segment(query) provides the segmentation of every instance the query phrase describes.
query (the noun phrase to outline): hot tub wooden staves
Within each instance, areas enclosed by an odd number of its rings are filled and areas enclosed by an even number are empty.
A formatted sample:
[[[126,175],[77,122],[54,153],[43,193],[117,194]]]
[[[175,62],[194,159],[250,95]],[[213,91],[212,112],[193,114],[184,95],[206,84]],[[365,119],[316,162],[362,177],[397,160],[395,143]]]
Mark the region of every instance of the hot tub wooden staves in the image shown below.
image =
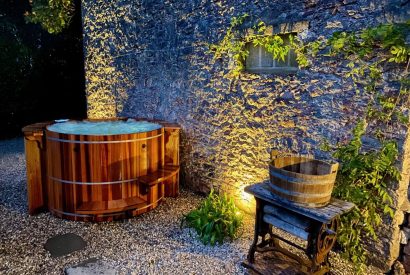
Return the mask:
[[[130,217],[141,214],[156,207],[165,196],[176,196],[178,192],[179,170],[179,144],[174,144],[172,149],[166,151],[166,147],[179,140],[179,128],[176,124],[171,127],[163,127],[156,130],[141,133],[110,135],[79,135],[56,133],[45,128],[45,151],[47,178],[45,189],[47,196],[47,207],[52,214],[59,217],[73,220],[90,221],[108,221]],[[35,197],[34,193],[28,197]],[[171,155],[171,159],[165,157]]]

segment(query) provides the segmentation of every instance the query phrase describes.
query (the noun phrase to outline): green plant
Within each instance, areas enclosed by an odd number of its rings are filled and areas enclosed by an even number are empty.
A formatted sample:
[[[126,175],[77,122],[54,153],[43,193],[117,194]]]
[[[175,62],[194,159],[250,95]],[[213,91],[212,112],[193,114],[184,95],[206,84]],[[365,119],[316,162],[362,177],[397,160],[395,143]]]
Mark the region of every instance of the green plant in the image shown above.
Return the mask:
[[[376,229],[381,224],[383,213],[393,218],[392,199],[388,192],[387,187],[389,182],[400,180],[400,174],[394,164],[398,155],[397,143],[390,141],[383,143],[380,150],[369,152],[363,152],[361,138],[364,134],[366,129],[366,125],[365,121],[360,121],[353,131],[353,137],[348,144],[338,147],[333,156],[341,161],[342,165],[338,174],[333,196],[355,203],[356,207],[350,214],[341,217],[341,226],[338,232],[338,242],[342,247],[344,256],[350,259],[360,267],[361,263],[365,262],[367,253],[362,245],[363,236],[377,240]]]
[[[32,7],[32,11],[26,14],[26,18],[27,22],[34,23],[39,23],[46,30],[50,33],[53,34],[59,33],[69,25],[74,14],[74,4],[73,0],[32,0],[31,3]]]
[[[376,231],[384,216],[393,217],[392,199],[388,192],[389,183],[400,181],[400,173],[394,165],[398,155],[397,143],[379,129],[394,124],[398,127],[408,127],[408,116],[404,112],[409,102],[409,91],[408,70],[410,59],[410,49],[405,43],[405,38],[410,29],[410,21],[402,24],[386,24],[375,27],[354,32],[336,32],[327,40],[326,44],[329,50],[326,56],[348,62],[347,69],[344,74],[345,79],[352,81],[358,95],[362,94],[368,98],[368,107],[363,122],[358,123],[353,132],[353,138],[347,145],[341,146],[337,149],[334,155],[342,164],[342,168],[338,175],[334,196],[346,200],[354,202],[357,207],[349,214],[342,217],[338,237],[338,242],[342,247],[343,255],[350,259],[360,270],[366,260],[367,253],[362,244],[363,238],[377,239]],[[367,152],[362,149],[361,137],[367,132],[367,120],[374,128],[368,131],[380,141],[380,147]],[[398,83],[401,87],[396,91],[385,93],[383,75],[386,68],[392,65],[396,65],[394,73],[390,73],[389,80]]]
[[[357,92],[360,93],[360,87],[373,96],[369,111],[370,117],[378,119],[385,122],[403,118],[396,108],[400,105],[402,99],[407,95],[408,85],[406,86],[403,81],[408,78],[408,70],[410,62],[410,48],[405,42],[406,35],[410,33],[410,21],[405,23],[389,24],[383,24],[376,27],[365,29],[355,32],[336,32],[327,40],[326,44],[329,49],[327,56],[338,59],[348,61],[347,67],[350,69],[343,75],[348,79],[353,80]],[[378,91],[382,86],[382,80],[383,70],[392,63],[399,65],[405,63],[406,65],[402,71],[396,75],[402,84],[398,94],[387,98]]]
[[[212,190],[208,197],[204,200],[200,206],[183,217],[181,227],[185,222],[188,227],[194,228],[198,235],[198,238],[205,244],[215,245],[217,242],[221,245],[226,237],[233,239],[238,236],[238,230],[242,223],[242,216],[238,208],[236,207],[232,198],[228,199],[225,193],[223,196],[215,194],[213,190]]]

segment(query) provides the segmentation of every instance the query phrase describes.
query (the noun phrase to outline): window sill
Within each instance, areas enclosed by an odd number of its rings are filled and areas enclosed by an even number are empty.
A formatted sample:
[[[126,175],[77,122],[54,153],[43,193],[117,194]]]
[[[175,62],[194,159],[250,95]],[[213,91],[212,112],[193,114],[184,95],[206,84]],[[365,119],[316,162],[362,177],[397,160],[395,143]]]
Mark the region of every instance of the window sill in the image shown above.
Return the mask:
[[[282,67],[270,68],[266,68],[260,67],[262,68],[247,68],[246,67],[245,72],[257,74],[271,74],[280,75],[295,74],[299,69],[295,67]]]

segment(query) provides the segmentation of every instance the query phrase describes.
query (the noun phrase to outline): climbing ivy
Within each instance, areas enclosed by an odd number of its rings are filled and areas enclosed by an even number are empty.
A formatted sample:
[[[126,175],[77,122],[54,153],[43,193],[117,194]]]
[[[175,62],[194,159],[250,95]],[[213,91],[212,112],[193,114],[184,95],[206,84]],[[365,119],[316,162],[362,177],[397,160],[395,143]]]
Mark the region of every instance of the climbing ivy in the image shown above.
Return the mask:
[[[244,61],[249,54],[245,46],[248,42],[262,46],[278,60],[283,60],[290,50],[295,51],[300,68],[309,67],[314,59],[334,59],[341,65],[337,71],[347,81],[353,84],[357,94],[363,96],[368,103],[367,111],[356,126],[351,140],[347,143],[334,146],[326,142],[322,149],[333,150],[333,155],[341,164],[333,196],[353,202],[358,206],[349,214],[342,217],[338,240],[344,255],[357,265],[359,272],[366,259],[367,253],[363,246],[364,238],[377,239],[376,230],[384,218],[393,217],[392,199],[388,191],[389,182],[400,181],[400,174],[395,165],[398,155],[397,145],[393,137],[380,130],[393,125],[397,127],[408,127],[410,84],[409,76],[410,48],[405,42],[406,36],[410,35],[410,21],[398,24],[386,24],[353,32],[334,32],[331,37],[309,42],[305,42],[291,35],[290,44],[285,44],[280,35],[265,35],[266,24],[258,21],[253,28],[253,32],[244,32],[238,27],[249,17],[247,14],[233,19],[225,37],[219,43],[209,46],[215,60],[227,56],[234,60],[234,66],[227,75],[228,78],[239,78],[244,68]],[[368,132],[379,140],[380,146],[370,151],[363,149],[361,138]],[[384,76],[390,82],[398,86],[398,90],[386,92],[384,88]]]
[[[297,49],[296,45],[300,45],[300,41],[292,35],[289,36],[290,41],[287,45],[281,35],[266,35],[265,32],[267,28],[266,24],[261,20],[243,35],[240,27],[249,17],[248,13],[241,16],[232,18],[229,28],[227,30],[226,34],[220,42],[216,44],[211,44],[208,51],[213,54],[214,60],[220,59],[226,56],[231,57],[234,63],[233,67],[226,76],[228,78],[237,78],[245,68],[245,61],[249,54],[246,44],[251,43],[255,46],[262,46],[271,54],[275,60],[284,61],[287,55],[291,49]],[[297,60],[300,65],[307,65],[308,63],[307,59],[300,53],[300,48],[297,52]]]
[[[307,43],[303,43],[299,38],[289,33],[289,43],[285,42],[282,35],[278,34],[266,34],[267,28],[266,24],[262,21],[258,21],[253,27],[245,32],[240,29],[243,24],[250,16],[246,13],[237,17],[233,17],[225,35],[220,42],[209,46],[209,52],[213,54],[213,59],[217,60],[227,56],[231,58],[234,64],[226,77],[234,79],[239,77],[245,68],[245,61],[249,54],[246,44],[252,43],[255,46],[262,46],[267,52],[271,53],[274,59],[280,61],[284,61],[289,51],[294,51],[296,55],[296,59],[300,68],[308,67],[311,63],[307,56],[316,56],[320,49],[324,47],[325,41],[315,41]]]
[[[353,131],[353,137],[348,144],[338,147],[334,153],[334,157],[338,159],[343,165],[337,175],[336,186],[333,193],[335,197],[355,203],[356,207],[350,214],[341,217],[341,227],[338,232],[338,243],[343,247],[343,255],[352,260],[360,270],[362,266],[361,263],[365,262],[367,253],[362,244],[363,238],[367,237],[377,240],[376,229],[381,223],[383,213],[393,218],[392,199],[387,190],[388,182],[401,180],[399,170],[394,166],[398,153],[396,142],[388,141],[383,143],[380,150],[376,150],[371,152],[364,152],[362,149],[362,143],[361,139],[366,130],[366,121],[360,121]]]
[[[408,116],[404,115],[402,108],[407,106],[410,89],[410,82],[408,78],[409,72],[409,67],[410,47],[405,44],[405,38],[410,32],[410,22],[399,24],[386,24],[352,33],[342,32],[335,32],[326,44],[330,49],[328,55],[331,57],[347,61],[347,66],[349,70],[344,74],[345,78],[352,80],[357,92],[360,93],[361,88],[372,97],[369,103],[367,118],[372,120],[390,124],[397,121],[403,124],[408,124]],[[399,70],[390,75],[396,78],[391,81],[396,80],[400,85],[397,94],[383,94],[383,71],[395,64],[399,66]]]
[[[342,217],[338,241],[342,247],[344,255],[354,262],[360,271],[366,259],[367,253],[362,244],[364,238],[377,239],[376,228],[381,224],[383,215],[393,218],[392,199],[388,192],[388,183],[400,181],[400,173],[394,165],[397,159],[398,151],[394,137],[388,136],[380,129],[396,124],[397,127],[408,127],[408,115],[405,108],[409,108],[409,88],[408,71],[410,59],[410,49],[405,43],[405,37],[410,31],[410,21],[402,24],[386,24],[356,32],[337,32],[325,43],[329,49],[328,56],[346,62],[348,70],[344,74],[345,79],[351,79],[359,95],[363,90],[364,95],[369,97],[367,112],[361,122],[359,122],[353,132],[353,138],[348,144],[337,146],[334,156],[342,163],[342,168],[338,174],[334,196],[354,202],[357,206],[351,214]],[[363,150],[361,138],[367,131],[367,122],[372,123],[376,129],[373,134],[380,141],[380,147],[370,151]],[[386,93],[383,88],[383,74],[390,69],[389,80],[400,85],[398,91]]]

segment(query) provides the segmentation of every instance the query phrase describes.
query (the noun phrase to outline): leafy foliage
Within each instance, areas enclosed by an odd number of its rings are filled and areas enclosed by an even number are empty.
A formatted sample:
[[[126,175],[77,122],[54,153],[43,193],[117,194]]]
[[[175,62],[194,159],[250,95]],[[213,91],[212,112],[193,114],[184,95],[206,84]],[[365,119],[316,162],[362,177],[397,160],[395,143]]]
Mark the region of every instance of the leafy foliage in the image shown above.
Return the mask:
[[[343,247],[344,255],[352,260],[356,265],[365,262],[366,258],[366,252],[362,245],[362,241],[363,237],[368,237],[374,239],[378,239],[375,230],[381,223],[383,214],[393,217],[393,211],[391,207],[392,199],[387,190],[388,183],[392,181],[396,181],[400,180],[400,174],[394,164],[398,154],[397,146],[395,142],[389,141],[384,143],[379,151],[369,152],[363,152],[361,138],[364,134],[366,129],[366,122],[360,121],[353,131],[353,139],[347,144],[338,148],[333,156],[341,161],[342,167],[338,174],[336,185],[333,195],[336,197],[353,202],[357,206],[352,212],[341,217],[341,227],[338,232],[338,242]]]
[[[70,23],[74,13],[74,4],[73,0],[32,0],[32,11],[26,14],[26,21],[33,23],[40,23],[43,28],[52,34],[56,34],[62,32]]]
[[[338,242],[342,247],[344,256],[350,259],[360,268],[366,260],[367,253],[362,245],[363,238],[377,239],[376,229],[381,223],[384,216],[393,217],[392,199],[388,192],[388,183],[400,181],[400,173],[394,165],[398,155],[398,150],[395,141],[391,140],[378,129],[374,134],[381,144],[380,148],[366,153],[362,147],[361,137],[366,133],[366,121],[381,128],[394,123],[406,127],[408,123],[408,116],[404,111],[408,106],[409,94],[408,65],[410,61],[409,48],[405,43],[405,37],[410,31],[410,21],[402,24],[386,24],[356,32],[335,32],[326,43],[329,49],[328,56],[343,61],[347,61],[347,71],[344,76],[352,81],[356,88],[357,93],[364,91],[369,98],[368,109],[364,121],[357,124],[353,132],[353,138],[348,144],[337,148],[334,157],[338,158],[342,164],[342,168],[338,175],[334,196],[346,200],[354,202],[358,208],[343,217],[338,236]],[[387,93],[384,90],[383,76],[384,70],[392,63],[396,63],[396,72],[389,77],[396,76],[389,81],[397,81],[400,85],[399,91]],[[405,62],[407,66],[402,66]]]
[[[377,48],[389,50],[395,57],[398,57],[391,60],[393,62],[399,63],[407,61],[405,55],[409,56],[409,47],[405,45],[405,36],[410,25],[410,21],[405,23],[387,24],[380,25],[376,27],[366,29],[356,32],[335,32],[329,40],[328,44],[331,48],[331,52],[334,54],[352,55],[357,55],[362,58],[371,55]]]
[[[407,76],[410,53],[410,47],[405,44],[405,39],[410,31],[410,20],[409,22],[397,24],[385,24],[356,32],[336,32],[327,40],[327,45],[330,49],[329,56],[349,61],[348,66],[350,70],[345,76],[353,81],[359,93],[359,85],[363,86],[365,91],[372,93],[376,93],[382,78],[383,69],[390,63],[408,63],[402,77]],[[386,121],[397,116],[397,113],[388,112],[389,116],[379,117]],[[383,109],[377,114],[374,111],[373,115],[380,115],[385,111]],[[383,99],[377,93],[375,99]],[[382,100],[377,103],[383,105]],[[399,89],[402,91],[405,87]]]
[[[242,216],[237,207],[236,207],[232,198],[228,199],[226,194],[222,196],[215,194],[213,190],[212,190],[208,197],[201,204],[198,209],[192,211],[183,217],[182,224],[185,222],[188,226],[194,228],[196,231],[200,240],[205,244],[215,245],[217,242],[221,245],[226,237],[233,239],[237,237],[239,229],[242,223]]]
[[[230,26],[227,30],[226,34],[223,38],[218,44],[214,44],[210,45],[210,50],[214,55],[214,60],[220,59],[225,55],[229,55],[233,57],[235,64],[233,68],[230,73],[233,77],[237,77],[244,68],[244,61],[249,53],[245,48],[246,42],[235,38],[239,34],[237,27],[241,26],[245,20],[250,16],[246,13],[241,16],[237,17],[233,17],[231,20]]]
[[[335,32],[326,44],[330,47],[329,55],[336,58],[350,61],[346,66],[350,69],[345,75],[345,77],[352,80],[359,94],[361,86],[372,98],[370,102],[367,115],[368,119],[376,120],[385,123],[391,123],[397,121],[404,124],[408,124],[408,117],[403,115],[403,110],[399,107],[404,105],[408,101],[409,91],[408,71],[410,59],[410,47],[405,44],[405,38],[410,32],[410,21],[405,23],[395,24],[386,24],[356,32],[349,33],[345,32]],[[383,88],[382,81],[383,69],[392,63],[399,64],[408,63],[398,76],[397,82],[400,82],[400,88],[398,94],[390,95],[383,94]]]

